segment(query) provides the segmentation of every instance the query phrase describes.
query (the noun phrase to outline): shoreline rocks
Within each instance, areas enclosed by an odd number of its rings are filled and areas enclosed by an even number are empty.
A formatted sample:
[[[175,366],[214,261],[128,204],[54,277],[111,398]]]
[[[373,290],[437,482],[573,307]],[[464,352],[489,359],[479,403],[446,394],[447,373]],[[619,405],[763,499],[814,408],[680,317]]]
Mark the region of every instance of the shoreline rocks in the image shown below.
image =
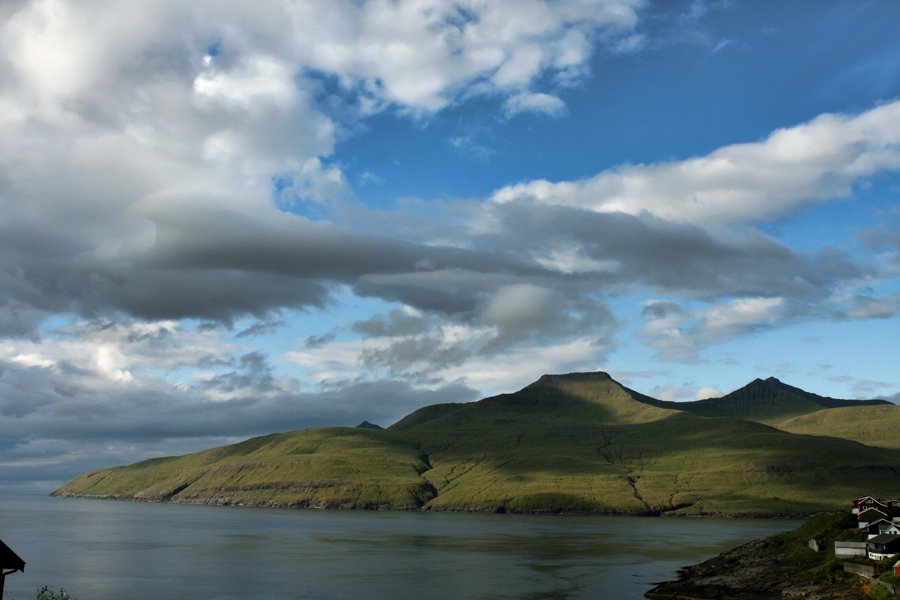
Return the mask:
[[[646,593],[644,597],[654,600],[770,600],[778,599],[831,600],[867,600],[868,598],[859,581],[831,577],[815,580],[805,574],[803,566],[790,563],[784,559],[785,550],[775,537],[752,541],[699,564],[679,569],[679,580],[660,583]]]

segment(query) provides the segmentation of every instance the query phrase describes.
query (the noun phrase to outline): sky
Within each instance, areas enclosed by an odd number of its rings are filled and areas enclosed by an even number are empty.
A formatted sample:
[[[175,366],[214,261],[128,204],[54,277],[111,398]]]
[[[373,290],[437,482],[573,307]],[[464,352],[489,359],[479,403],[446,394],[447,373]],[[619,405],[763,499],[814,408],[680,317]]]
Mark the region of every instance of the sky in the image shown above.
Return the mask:
[[[546,373],[605,370],[626,386],[656,398],[680,401],[716,397],[768,376],[828,397],[900,399],[900,4],[894,0],[833,1],[655,0],[8,0],[0,3],[0,488],[49,490],[81,472],[161,456],[192,452],[272,432],[370,421],[386,427],[420,406],[477,399],[522,388]]]

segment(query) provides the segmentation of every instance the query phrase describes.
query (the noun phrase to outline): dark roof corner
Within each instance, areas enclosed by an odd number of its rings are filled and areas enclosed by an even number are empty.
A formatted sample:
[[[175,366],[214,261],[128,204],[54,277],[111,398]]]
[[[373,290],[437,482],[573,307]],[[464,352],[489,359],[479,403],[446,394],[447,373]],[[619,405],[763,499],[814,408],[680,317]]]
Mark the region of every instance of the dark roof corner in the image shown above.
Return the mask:
[[[0,540],[0,571],[8,569],[11,569],[24,572],[25,562],[13,551],[4,543]]]

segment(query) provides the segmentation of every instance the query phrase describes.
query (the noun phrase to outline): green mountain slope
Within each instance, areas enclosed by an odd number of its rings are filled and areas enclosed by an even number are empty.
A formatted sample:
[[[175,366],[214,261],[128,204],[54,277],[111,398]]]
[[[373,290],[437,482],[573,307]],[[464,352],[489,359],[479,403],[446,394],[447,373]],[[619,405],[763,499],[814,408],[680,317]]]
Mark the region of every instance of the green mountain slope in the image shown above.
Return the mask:
[[[423,508],[444,510],[629,512],[634,513],[805,513],[842,507],[861,493],[894,497],[900,489],[900,450],[870,447],[849,440],[793,434],[757,422],[730,418],[709,418],[676,409],[623,387],[604,373],[545,376],[522,390],[473,403],[430,406],[415,412],[386,430],[328,428],[273,435],[188,456],[154,460],[78,476],[53,494],[66,496],[105,497],[203,503],[362,508]]]
[[[129,465],[99,470],[76,477],[52,494],[58,496],[85,497],[190,503],[335,508],[416,508],[434,496],[434,492],[420,474],[429,468],[421,452],[407,440],[385,431],[366,428],[335,427],[311,429],[254,438],[241,443],[183,456],[153,459]]]
[[[873,405],[854,407],[843,407],[813,413],[774,423],[773,426],[788,432],[803,434],[834,437],[854,440],[867,445],[887,448],[900,449],[900,406],[887,403],[883,405]]]

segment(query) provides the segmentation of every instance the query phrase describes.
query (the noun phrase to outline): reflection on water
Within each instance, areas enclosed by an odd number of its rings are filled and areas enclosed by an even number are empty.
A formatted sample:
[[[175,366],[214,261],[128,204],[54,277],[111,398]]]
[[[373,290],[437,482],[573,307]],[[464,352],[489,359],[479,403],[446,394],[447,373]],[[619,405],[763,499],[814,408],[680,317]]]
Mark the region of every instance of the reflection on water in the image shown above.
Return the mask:
[[[674,577],[677,568],[709,557],[748,540],[795,528],[798,521],[782,520],[688,519],[383,512],[357,512],[191,506],[13,496],[0,499],[0,537],[27,562],[26,572],[7,577],[5,598],[29,600],[40,586],[63,587],[82,600],[150,600],[341,599],[345,598],[515,600],[637,599],[657,581]]]

